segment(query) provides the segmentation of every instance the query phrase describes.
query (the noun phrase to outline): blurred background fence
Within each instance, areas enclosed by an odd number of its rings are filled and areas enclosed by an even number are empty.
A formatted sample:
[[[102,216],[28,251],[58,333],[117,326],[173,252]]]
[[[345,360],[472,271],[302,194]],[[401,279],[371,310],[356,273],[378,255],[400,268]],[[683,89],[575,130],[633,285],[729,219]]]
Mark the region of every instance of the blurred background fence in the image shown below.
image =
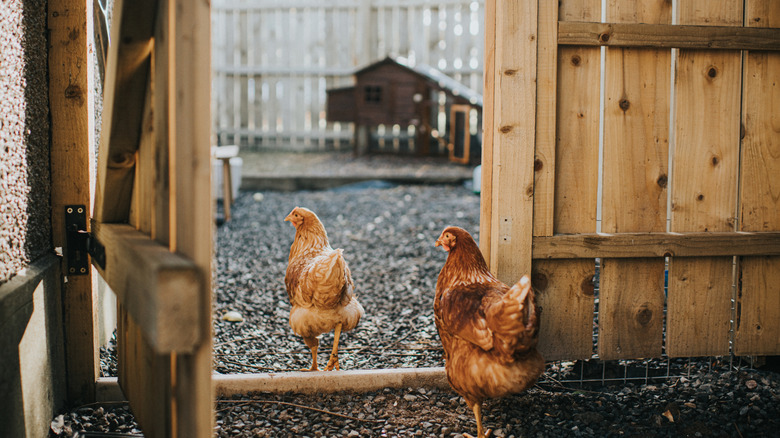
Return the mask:
[[[387,56],[404,57],[410,65],[426,64],[436,68],[479,93],[483,87],[484,34],[484,1],[454,0],[295,0],[215,0],[212,4],[213,121],[217,144],[239,144],[245,149],[307,151],[344,150],[351,148],[354,134],[352,123],[326,122],[326,89],[354,85],[353,72]],[[408,135],[407,128],[378,126],[378,133],[383,136]]]

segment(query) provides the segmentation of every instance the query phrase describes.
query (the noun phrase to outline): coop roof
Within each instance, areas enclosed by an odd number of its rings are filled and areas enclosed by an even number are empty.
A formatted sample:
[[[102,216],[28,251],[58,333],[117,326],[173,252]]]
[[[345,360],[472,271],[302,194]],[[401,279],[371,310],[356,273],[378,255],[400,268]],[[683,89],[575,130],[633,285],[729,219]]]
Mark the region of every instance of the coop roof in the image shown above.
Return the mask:
[[[388,63],[397,65],[405,69],[410,71],[436,86],[443,91],[447,92],[454,96],[462,98],[477,106],[482,107],[483,103],[482,95],[463,84],[448,76],[439,70],[425,64],[419,64],[411,65],[405,58],[399,57],[388,57],[362,68],[355,72],[356,76]]]

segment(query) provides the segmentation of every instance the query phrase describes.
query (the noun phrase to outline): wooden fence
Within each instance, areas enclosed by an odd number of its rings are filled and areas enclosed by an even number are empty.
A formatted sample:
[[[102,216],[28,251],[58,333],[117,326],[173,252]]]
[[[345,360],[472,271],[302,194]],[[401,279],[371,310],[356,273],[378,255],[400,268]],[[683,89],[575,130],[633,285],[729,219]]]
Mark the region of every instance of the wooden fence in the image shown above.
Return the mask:
[[[483,83],[484,35],[484,0],[335,0],[326,2],[318,0],[217,0],[212,3],[213,129],[220,144],[238,144],[253,148],[308,150],[350,148],[354,129],[350,124],[326,123],[325,105],[326,89],[353,85],[353,71],[390,55],[404,57],[411,63],[424,63],[437,68],[480,93]],[[382,127],[390,135],[404,135],[405,128],[400,130]]]
[[[607,1],[603,18],[601,0],[523,1],[487,0],[487,17],[481,246],[492,268],[504,281],[514,281],[530,270],[543,307],[540,344],[547,360],[591,358],[596,329],[600,359],[727,355],[772,355],[780,352],[780,99],[780,9],[773,0]],[[595,259],[600,259],[600,292],[594,296]]]

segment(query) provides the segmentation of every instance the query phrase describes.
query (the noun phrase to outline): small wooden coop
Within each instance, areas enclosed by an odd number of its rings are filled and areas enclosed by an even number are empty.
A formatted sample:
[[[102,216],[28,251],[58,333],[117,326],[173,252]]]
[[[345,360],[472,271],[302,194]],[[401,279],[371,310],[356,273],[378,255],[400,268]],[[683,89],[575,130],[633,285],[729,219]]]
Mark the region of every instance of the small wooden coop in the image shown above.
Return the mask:
[[[371,139],[371,129],[379,125],[414,127],[415,138],[408,142],[407,151],[422,155],[435,154],[444,150],[448,151],[451,160],[464,163],[479,161],[481,153],[481,133],[475,127],[481,126],[482,96],[473,90],[434,68],[423,64],[411,65],[402,58],[387,57],[355,72],[355,86],[327,90],[327,121],[332,122],[346,122],[355,124],[355,153],[360,154],[373,150]],[[442,127],[440,113],[445,121]]]

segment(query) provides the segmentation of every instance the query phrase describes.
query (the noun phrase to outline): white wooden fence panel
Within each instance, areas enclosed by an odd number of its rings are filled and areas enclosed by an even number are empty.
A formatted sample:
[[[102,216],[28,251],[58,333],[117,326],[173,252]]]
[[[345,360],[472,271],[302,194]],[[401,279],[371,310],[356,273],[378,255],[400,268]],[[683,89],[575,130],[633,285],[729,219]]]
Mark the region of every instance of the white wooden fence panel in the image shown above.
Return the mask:
[[[484,0],[334,0],[327,2],[316,0],[214,0],[212,4],[214,131],[220,144],[238,144],[252,148],[306,150],[343,149],[350,147],[353,134],[351,124],[325,122],[326,89],[353,85],[354,71],[387,56],[400,56],[408,59],[410,63],[431,65],[481,93],[484,51]],[[412,134],[404,127],[382,127],[385,132],[405,138]]]

